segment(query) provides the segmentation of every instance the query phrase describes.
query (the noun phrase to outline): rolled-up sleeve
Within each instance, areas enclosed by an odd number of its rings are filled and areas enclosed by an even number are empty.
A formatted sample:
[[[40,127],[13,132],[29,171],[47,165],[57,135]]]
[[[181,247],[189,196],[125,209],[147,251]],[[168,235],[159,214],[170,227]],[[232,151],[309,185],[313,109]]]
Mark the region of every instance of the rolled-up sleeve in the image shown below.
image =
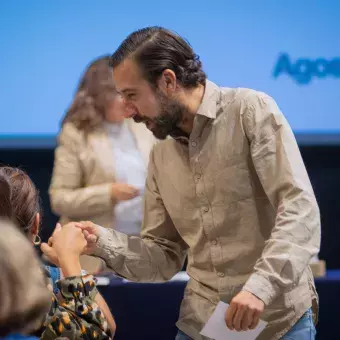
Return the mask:
[[[171,279],[176,273],[182,269],[186,255],[187,246],[178,233],[169,215],[164,206],[157,184],[154,174],[155,166],[153,158],[153,152],[151,152],[144,197],[144,218],[140,237],[129,236],[114,230],[106,230],[101,227],[101,236],[99,237],[94,255],[100,257],[106,262],[107,266],[121,276],[133,281],[142,281],[146,282],[165,281]]]
[[[241,106],[244,130],[250,142],[251,157],[256,171],[264,190],[276,213],[276,219],[269,237],[266,241],[262,255],[256,263],[253,273],[243,288],[263,300],[266,305],[270,304],[282,291],[289,291],[296,285],[309,264],[311,257],[318,253],[320,244],[320,218],[318,205],[294,135],[288,123],[273,99],[262,93],[254,92],[243,101]]]

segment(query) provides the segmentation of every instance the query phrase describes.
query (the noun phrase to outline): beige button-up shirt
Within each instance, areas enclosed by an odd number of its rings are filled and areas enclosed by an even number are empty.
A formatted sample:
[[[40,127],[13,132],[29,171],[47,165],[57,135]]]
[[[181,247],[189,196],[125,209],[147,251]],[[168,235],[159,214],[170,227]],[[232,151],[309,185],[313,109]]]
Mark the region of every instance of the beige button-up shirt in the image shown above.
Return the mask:
[[[111,268],[120,275],[135,281],[161,281],[168,280],[181,269],[186,255],[188,259],[187,271],[190,277],[181,307],[178,326],[184,332],[195,340],[207,339],[199,334],[219,301],[229,302],[241,289],[251,292],[265,302],[265,310],[261,317],[268,325],[257,339],[280,339],[311,306],[316,314],[317,300],[312,274],[308,264],[312,256],[318,252],[320,243],[320,219],[318,206],[302,159],[292,131],[273,99],[266,94],[247,89],[221,88],[207,80],[203,101],[195,117],[194,128],[187,143],[173,139],[163,141],[156,145],[151,154],[145,193],[145,215],[140,238],[132,237],[110,230],[102,230],[95,254],[103,258]]]

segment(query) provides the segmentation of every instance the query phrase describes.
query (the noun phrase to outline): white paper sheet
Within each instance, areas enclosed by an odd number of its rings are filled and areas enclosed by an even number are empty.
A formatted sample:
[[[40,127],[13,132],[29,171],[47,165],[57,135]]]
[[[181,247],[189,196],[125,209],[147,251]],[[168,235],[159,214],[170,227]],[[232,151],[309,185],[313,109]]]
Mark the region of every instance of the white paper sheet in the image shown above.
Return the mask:
[[[253,330],[238,332],[234,330],[234,331],[228,329],[225,323],[225,314],[228,308],[229,308],[229,304],[223,302],[219,302],[214,312],[202,330],[201,334],[215,340],[254,340],[262,331],[265,327],[267,323],[261,320],[260,321],[257,327]]]

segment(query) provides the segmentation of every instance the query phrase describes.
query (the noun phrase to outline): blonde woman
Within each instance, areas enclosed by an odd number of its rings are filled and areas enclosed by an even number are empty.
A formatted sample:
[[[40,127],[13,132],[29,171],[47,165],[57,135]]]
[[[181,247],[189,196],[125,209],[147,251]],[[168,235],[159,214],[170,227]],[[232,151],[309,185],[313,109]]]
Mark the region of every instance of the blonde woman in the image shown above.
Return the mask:
[[[49,192],[52,210],[61,217],[60,223],[64,224],[71,220],[90,220],[104,227],[119,230],[131,235],[139,235],[142,217],[142,198],[150,150],[155,142],[153,135],[143,124],[138,124],[131,120],[124,120],[123,115],[126,109],[122,97],[117,93],[113,82],[111,70],[108,63],[109,57],[104,56],[94,61],[89,65],[81,79],[73,101],[63,120],[57,148],[55,152],[55,160],[53,174]],[[95,258],[85,257],[81,259],[83,268],[90,272],[97,272],[101,267],[101,261]]]

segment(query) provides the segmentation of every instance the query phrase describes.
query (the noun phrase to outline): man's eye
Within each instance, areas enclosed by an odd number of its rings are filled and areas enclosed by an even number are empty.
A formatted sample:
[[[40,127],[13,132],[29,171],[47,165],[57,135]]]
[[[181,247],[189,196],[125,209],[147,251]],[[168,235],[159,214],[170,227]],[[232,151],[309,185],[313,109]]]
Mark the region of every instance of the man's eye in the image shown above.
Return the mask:
[[[128,99],[134,99],[136,95],[132,93],[129,93],[127,96]]]

